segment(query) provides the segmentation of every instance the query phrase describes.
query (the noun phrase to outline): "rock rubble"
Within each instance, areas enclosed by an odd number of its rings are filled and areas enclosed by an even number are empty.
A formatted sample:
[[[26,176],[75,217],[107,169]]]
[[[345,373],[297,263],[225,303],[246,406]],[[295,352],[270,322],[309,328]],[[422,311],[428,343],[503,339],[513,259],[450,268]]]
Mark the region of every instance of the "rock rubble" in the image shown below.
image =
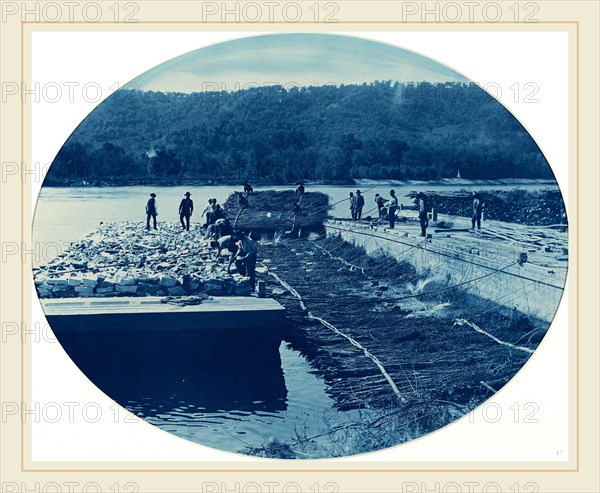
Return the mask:
[[[198,227],[184,232],[177,223],[160,223],[157,231],[147,231],[142,223],[128,222],[102,223],[99,229],[73,244],[58,257],[34,271],[34,281],[39,298],[142,296],[187,296],[201,294],[217,296],[249,296],[251,292],[249,279],[236,273],[227,274],[226,257],[217,257],[216,252],[203,237],[203,230]]]

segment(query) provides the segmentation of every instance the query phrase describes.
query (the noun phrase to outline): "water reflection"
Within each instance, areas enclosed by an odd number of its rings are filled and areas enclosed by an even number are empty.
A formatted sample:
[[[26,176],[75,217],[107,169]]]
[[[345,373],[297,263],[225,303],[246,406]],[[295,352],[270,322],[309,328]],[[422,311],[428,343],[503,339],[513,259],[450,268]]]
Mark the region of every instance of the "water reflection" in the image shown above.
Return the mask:
[[[128,407],[135,402],[135,412],[142,417],[152,416],[159,412],[187,412],[191,409],[208,413],[237,412],[273,412],[286,410],[287,393],[279,350],[281,337],[269,330],[252,331],[240,329],[222,330],[175,328],[157,330],[146,326],[142,327],[129,320],[124,326],[107,330],[78,330],[56,321],[51,321],[52,327],[62,345],[75,363],[95,385],[120,404]]]

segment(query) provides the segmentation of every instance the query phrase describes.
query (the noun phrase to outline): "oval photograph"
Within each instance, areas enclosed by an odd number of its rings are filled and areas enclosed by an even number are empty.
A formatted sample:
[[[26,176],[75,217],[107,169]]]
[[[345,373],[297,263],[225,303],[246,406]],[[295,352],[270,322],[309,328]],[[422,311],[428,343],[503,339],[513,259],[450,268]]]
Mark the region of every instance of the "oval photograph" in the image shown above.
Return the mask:
[[[67,243],[55,256],[34,266],[35,287],[48,322],[66,353],[96,387],[136,416],[169,433],[215,449],[263,458],[312,459],[350,456],[396,446],[442,428],[475,409],[506,386],[541,344],[560,302],[567,273],[567,216],[559,187],[550,166],[534,139],[501,103],[464,76],[435,61],[397,47],[350,36],[311,34],[283,34],[246,37],[199,49],[156,66],[111,95],[79,124],[54,158],[38,199],[34,221],[34,241],[42,245]]]

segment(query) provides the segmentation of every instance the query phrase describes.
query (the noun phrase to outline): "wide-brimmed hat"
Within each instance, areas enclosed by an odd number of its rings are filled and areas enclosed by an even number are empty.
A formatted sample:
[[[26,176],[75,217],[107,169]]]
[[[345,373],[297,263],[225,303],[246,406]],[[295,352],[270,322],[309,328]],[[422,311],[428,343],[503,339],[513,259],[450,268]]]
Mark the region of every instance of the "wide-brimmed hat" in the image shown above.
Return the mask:
[[[189,191],[184,194],[186,196],[191,196],[191,194]]]
[[[152,198],[156,197],[156,194],[155,193],[150,193],[150,197],[154,197]]]

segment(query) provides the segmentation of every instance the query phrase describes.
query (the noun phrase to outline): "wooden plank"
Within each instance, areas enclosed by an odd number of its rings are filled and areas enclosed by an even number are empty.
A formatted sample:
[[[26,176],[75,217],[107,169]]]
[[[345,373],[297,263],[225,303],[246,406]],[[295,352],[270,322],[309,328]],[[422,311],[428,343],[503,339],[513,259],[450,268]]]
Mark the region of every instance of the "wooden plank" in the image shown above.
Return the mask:
[[[281,328],[285,323],[285,310],[275,299],[248,297],[214,297],[197,305],[179,306],[167,303],[161,303],[161,297],[146,297],[142,298],[106,298],[56,299],[42,300],[42,307],[54,332],[71,330],[86,331],[122,331],[171,330],[175,328],[184,330],[239,329]]]
[[[436,233],[455,232],[468,232],[471,230],[467,228],[444,228],[442,229],[434,229],[435,234]]]

